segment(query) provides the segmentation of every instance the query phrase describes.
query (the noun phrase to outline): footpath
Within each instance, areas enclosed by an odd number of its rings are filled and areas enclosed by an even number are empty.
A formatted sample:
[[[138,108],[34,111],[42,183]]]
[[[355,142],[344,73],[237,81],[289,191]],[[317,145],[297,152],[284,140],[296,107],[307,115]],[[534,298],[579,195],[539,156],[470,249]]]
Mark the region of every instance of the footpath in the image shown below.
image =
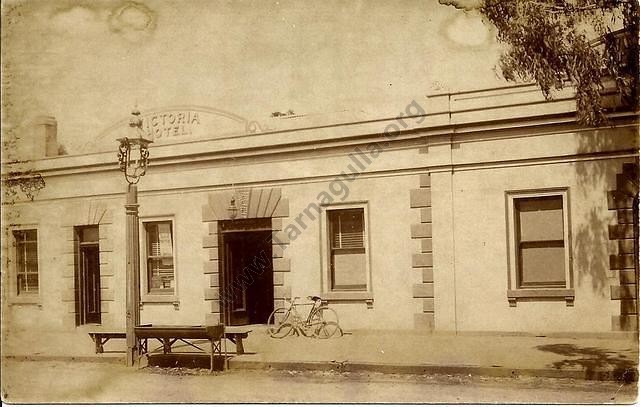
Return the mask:
[[[292,336],[281,339],[268,338],[262,326],[255,326],[244,343],[245,354],[236,356],[234,345],[228,341],[229,365],[230,369],[267,369],[357,371],[416,374],[456,374],[507,377],[532,376],[633,382],[638,380],[638,339],[630,335],[605,338],[574,336],[553,337],[542,335],[430,334],[411,331],[357,331],[329,339],[320,339]],[[2,357],[26,360],[69,360],[124,363],[125,341],[120,339],[110,340],[105,346],[105,353],[95,354],[92,340],[81,332],[73,334],[55,333],[35,336],[25,332],[3,332]]]

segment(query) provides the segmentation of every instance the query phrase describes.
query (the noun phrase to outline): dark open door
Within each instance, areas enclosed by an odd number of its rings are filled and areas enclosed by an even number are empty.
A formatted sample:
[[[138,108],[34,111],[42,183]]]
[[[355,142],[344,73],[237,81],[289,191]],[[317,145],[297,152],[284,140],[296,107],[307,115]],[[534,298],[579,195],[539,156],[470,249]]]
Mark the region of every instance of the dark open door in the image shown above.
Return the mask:
[[[98,245],[85,245],[80,247],[81,282],[81,294],[82,302],[81,307],[84,318],[84,323],[101,323],[100,284],[99,253]]]
[[[223,291],[226,295],[224,304],[225,312],[227,319],[229,325],[241,325],[249,323],[249,319],[247,307],[247,284],[240,281],[242,268],[242,245],[237,239],[233,239],[234,235],[229,234],[225,236],[224,254],[225,258],[224,289]]]
[[[76,308],[76,324],[79,325],[90,323],[101,323],[100,269],[99,258],[99,245],[98,226],[84,226],[75,228],[76,236],[76,273],[75,286]]]
[[[273,279],[270,231],[252,231],[231,231],[224,233],[223,240],[223,305],[225,320],[228,325],[237,325],[266,323],[269,315],[273,310]]]

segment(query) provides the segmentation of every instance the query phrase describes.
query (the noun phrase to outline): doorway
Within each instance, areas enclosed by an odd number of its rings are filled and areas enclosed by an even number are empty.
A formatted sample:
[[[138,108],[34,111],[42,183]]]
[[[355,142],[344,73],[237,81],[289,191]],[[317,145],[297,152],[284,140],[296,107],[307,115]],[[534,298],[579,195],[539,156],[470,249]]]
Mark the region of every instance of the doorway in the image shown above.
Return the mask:
[[[266,219],[248,219],[221,222],[222,249],[222,288],[221,303],[226,325],[264,324],[273,310],[274,304],[271,229],[271,218]]]
[[[75,286],[76,308],[76,324],[80,325],[93,323],[97,324],[101,324],[100,268],[98,226],[76,227],[77,241],[78,241]]]

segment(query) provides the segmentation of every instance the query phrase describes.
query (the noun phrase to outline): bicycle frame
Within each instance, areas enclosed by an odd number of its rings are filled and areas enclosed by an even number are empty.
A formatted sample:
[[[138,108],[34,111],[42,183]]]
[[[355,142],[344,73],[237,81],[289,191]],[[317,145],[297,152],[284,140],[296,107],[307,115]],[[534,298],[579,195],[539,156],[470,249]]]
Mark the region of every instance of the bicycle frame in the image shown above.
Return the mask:
[[[302,303],[298,303],[299,297],[294,297],[289,300],[285,298],[285,302],[284,306],[276,308],[269,317],[268,322],[267,334],[274,338],[282,338],[294,332],[297,336],[301,334],[306,337],[317,337],[321,339],[325,339],[329,338],[339,331],[342,336],[342,331],[339,326],[337,313],[332,309],[324,305],[322,298],[315,296],[307,298],[313,302]],[[300,306],[308,306],[312,306],[305,318],[298,308]]]
[[[290,302],[290,306],[287,309],[287,313],[293,315],[297,325],[302,321],[300,314],[298,311],[297,306],[313,305],[312,306],[303,324],[305,327],[310,326],[311,320],[310,322],[311,317],[316,310],[321,306],[321,300],[316,301],[308,303],[297,303],[295,302],[301,298],[299,297],[295,297],[288,301],[287,301],[285,297],[285,302]]]

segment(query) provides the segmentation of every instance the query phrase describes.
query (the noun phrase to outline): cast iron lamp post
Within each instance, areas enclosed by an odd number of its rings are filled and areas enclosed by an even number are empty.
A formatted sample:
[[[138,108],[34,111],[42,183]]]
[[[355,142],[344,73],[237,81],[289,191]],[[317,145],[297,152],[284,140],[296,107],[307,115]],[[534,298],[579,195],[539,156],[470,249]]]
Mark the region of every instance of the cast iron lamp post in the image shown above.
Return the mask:
[[[143,138],[142,121],[139,111],[133,110],[129,125],[134,137],[130,138],[125,137],[118,139],[119,145],[118,158],[120,169],[123,173],[128,184],[125,204],[126,218],[126,309],[126,335],[127,351],[126,360],[127,366],[133,366],[138,357],[137,342],[135,335],[135,326],[139,325],[139,288],[140,284],[139,267],[140,260],[139,245],[137,183],[146,172],[149,154],[148,145],[153,141]]]

